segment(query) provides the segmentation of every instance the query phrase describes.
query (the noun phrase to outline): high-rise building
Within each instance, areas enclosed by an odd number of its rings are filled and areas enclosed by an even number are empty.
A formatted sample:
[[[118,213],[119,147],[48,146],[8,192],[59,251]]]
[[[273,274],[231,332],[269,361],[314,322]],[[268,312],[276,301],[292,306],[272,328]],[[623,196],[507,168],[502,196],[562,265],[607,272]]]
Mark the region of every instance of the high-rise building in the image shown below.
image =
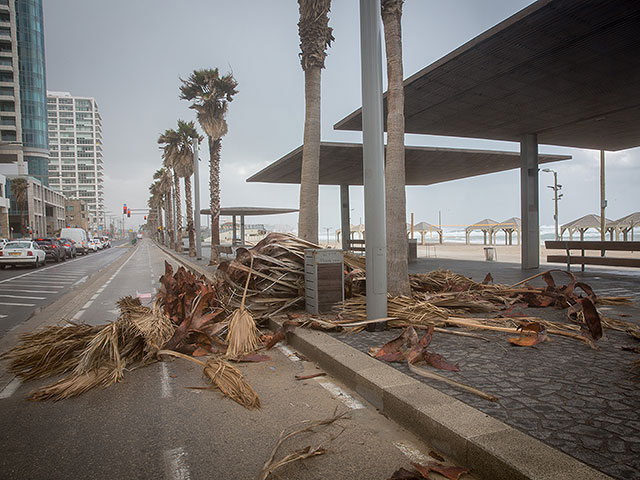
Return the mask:
[[[48,160],[45,57],[42,0],[0,0],[0,172],[4,177],[4,190],[11,199],[9,213],[9,234],[13,236],[25,236],[31,233],[38,235],[53,234],[64,225],[64,196],[48,187]],[[27,202],[20,206],[11,193],[11,183],[16,176],[27,180]]]
[[[47,92],[48,134],[50,151],[48,176],[51,187],[62,191],[67,198],[79,198],[87,203],[89,229],[94,230],[101,224],[104,216],[102,133],[101,119],[95,99],[87,97],[76,97],[66,92]]]
[[[17,165],[16,173],[37,178],[44,186],[48,186],[48,161],[49,155],[47,141],[45,55],[42,0],[0,0],[0,148],[0,163],[13,163]]]

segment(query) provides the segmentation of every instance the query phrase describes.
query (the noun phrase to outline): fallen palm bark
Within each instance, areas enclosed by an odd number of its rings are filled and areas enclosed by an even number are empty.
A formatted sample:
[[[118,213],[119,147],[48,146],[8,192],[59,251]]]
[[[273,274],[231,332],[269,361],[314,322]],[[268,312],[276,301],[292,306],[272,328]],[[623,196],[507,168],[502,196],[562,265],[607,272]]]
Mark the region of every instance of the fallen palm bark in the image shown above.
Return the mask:
[[[245,355],[254,352],[258,347],[259,338],[260,334],[251,315],[245,308],[245,303],[247,291],[253,267],[253,257],[251,254],[251,259],[250,270],[248,274],[243,293],[240,307],[233,312],[229,321],[229,329],[227,337],[228,349],[227,347],[226,357],[236,357]]]
[[[321,427],[327,427],[333,424],[338,420],[351,418],[347,416],[347,412],[335,413],[332,417],[322,420],[310,423],[303,427],[286,434],[286,428],[282,431],[269,459],[265,463],[257,478],[260,480],[266,480],[274,475],[274,471],[290,463],[315,456],[326,454],[326,449],[320,445],[313,447],[310,445],[297,449],[276,461],[276,456],[278,451],[285,441],[300,434],[310,432],[314,432]]]
[[[23,337],[22,342],[3,356],[11,361],[9,369],[24,379],[42,378],[67,373],[65,377],[32,393],[30,398],[37,401],[46,400],[59,400],[78,395],[98,386],[107,387],[121,380],[125,371],[140,367],[155,361],[155,354],[173,333],[173,327],[168,317],[157,307],[151,309],[141,305],[138,298],[125,297],[118,302],[120,313],[118,321],[99,327],[90,327],[75,325],[66,328],[55,326],[46,328],[34,334]]]
[[[221,391],[226,396],[248,409],[261,409],[261,402],[259,396],[248,383],[240,371],[229,363],[219,358],[208,358],[206,363],[191,356],[170,350],[159,350],[158,355],[168,355],[184,359],[197,364],[203,367],[203,373],[211,382],[213,386]]]
[[[492,402],[498,402],[498,397],[492,394],[487,393],[474,387],[453,380],[449,378],[423,368],[407,363],[408,367],[411,372],[423,377],[439,381],[470,393]]]

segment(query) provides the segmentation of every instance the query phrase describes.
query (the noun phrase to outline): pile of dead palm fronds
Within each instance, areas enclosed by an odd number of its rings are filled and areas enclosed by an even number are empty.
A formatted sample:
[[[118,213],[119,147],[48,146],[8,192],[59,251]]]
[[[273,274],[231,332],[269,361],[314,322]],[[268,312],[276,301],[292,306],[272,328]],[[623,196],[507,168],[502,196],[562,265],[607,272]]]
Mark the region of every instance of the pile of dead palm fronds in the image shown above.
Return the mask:
[[[75,324],[47,327],[35,333],[24,335],[18,345],[1,356],[10,362],[8,370],[23,379],[44,378],[64,374],[63,378],[32,393],[31,400],[58,400],[78,395],[98,386],[106,387],[121,380],[125,371],[145,365],[155,360],[156,353],[173,333],[174,329],[168,317],[157,307],[152,309],[141,305],[138,298],[126,297],[117,302],[121,313],[117,321],[97,327]]]

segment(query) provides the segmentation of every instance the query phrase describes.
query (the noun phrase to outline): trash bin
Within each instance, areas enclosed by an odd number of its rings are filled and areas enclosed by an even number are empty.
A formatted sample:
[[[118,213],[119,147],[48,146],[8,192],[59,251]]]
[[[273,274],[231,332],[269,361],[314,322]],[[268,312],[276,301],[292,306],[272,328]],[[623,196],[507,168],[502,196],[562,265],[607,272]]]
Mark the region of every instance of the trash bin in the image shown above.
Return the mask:
[[[417,261],[417,239],[409,239],[408,242],[408,262],[411,263]]]
[[[497,258],[495,247],[484,247],[485,256],[485,260],[488,261],[495,261]]]

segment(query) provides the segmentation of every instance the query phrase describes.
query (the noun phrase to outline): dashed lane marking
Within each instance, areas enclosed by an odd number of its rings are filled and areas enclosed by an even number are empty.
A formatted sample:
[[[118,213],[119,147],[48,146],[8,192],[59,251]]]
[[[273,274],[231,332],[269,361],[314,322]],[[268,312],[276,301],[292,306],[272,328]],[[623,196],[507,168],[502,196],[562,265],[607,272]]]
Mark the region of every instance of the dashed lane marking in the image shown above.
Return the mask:
[[[74,281],[73,286],[77,285],[81,283],[87,282],[88,276],[86,275],[84,276],[75,282]]]
[[[408,443],[402,442],[394,442],[393,445],[397,448],[408,458],[413,462],[422,464],[434,460],[428,456],[421,453],[417,448],[412,445]]]
[[[4,302],[0,302],[0,305],[9,306],[18,306],[31,307],[36,305],[34,304],[16,303]]]
[[[180,447],[164,451],[164,454],[167,465],[168,475],[171,480],[190,480],[190,474],[186,459],[186,451],[181,447]]]
[[[22,382],[21,381],[18,377],[14,377],[14,378],[10,383],[5,386],[5,388],[0,391],[0,399],[8,398],[11,397],[20,386]]]
[[[2,288],[0,291],[5,292],[11,292],[30,293],[49,294],[58,293],[60,293],[56,291],[40,290],[28,290],[20,289],[6,288]]]
[[[163,398],[167,398],[171,397],[172,389],[169,380],[169,375],[167,366],[165,362],[161,362],[162,369],[161,372],[161,389]]]
[[[7,298],[23,299],[34,300],[44,300],[46,297],[23,296],[16,295],[12,295],[0,294],[0,297]]]

